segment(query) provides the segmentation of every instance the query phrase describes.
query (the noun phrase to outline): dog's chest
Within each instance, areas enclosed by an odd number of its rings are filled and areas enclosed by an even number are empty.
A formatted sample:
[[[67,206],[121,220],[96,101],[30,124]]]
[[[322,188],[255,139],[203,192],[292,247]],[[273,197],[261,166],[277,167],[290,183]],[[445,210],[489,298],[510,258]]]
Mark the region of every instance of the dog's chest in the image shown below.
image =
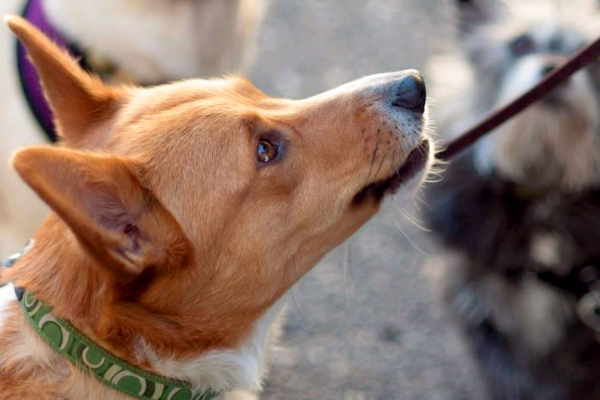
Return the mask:
[[[16,301],[16,298],[13,286],[11,283],[5,285],[0,287],[0,330],[2,329],[7,312],[8,307],[12,302]]]

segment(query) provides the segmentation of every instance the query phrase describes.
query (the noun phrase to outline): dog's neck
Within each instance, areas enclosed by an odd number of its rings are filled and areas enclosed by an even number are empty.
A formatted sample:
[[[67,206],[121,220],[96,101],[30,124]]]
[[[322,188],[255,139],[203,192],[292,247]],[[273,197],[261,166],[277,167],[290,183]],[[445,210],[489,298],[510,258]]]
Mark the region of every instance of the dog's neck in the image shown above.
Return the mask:
[[[236,348],[210,350],[195,356],[187,356],[183,359],[161,355],[156,346],[147,341],[142,328],[134,336],[120,335],[124,343],[118,343],[101,333],[103,324],[108,324],[106,310],[111,297],[94,268],[93,262],[62,224],[50,218],[43,226],[44,235],[36,235],[36,243],[15,268],[2,275],[16,281],[30,291],[41,294],[54,309],[55,314],[66,319],[95,343],[131,364],[158,375],[190,382],[198,390],[228,391],[234,389],[259,389],[265,368],[264,360],[267,346],[274,333],[272,328],[286,300],[280,299],[257,320],[249,337]],[[69,375],[68,382],[88,382],[92,380],[96,391],[114,393],[114,389],[99,384],[76,368],[70,368],[68,361],[49,347],[28,324],[19,308],[15,297],[8,292],[0,309],[0,383],[5,375],[10,374],[4,367],[8,365],[22,365],[32,368],[40,368],[49,363],[66,366],[62,370],[38,378],[53,381],[53,375],[66,398],[90,398],[82,392],[70,395],[69,388],[60,386],[60,382],[65,381],[63,374]],[[65,255],[68,255],[70,268],[66,268]]]

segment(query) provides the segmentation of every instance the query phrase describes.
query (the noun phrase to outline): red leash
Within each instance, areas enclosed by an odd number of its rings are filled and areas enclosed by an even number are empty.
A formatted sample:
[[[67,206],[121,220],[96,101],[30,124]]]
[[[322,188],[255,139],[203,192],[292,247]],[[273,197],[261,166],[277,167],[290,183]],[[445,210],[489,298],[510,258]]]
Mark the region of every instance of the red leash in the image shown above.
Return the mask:
[[[600,52],[600,37],[572,56],[560,67],[549,73],[542,81],[509,104],[495,111],[493,111],[479,123],[456,139],[447,144],[437,157],[442,160],[448,160],[464,150],[481,137],[524,110],[527,107],[540,100],[579,70],[595,60],[598,56]]]

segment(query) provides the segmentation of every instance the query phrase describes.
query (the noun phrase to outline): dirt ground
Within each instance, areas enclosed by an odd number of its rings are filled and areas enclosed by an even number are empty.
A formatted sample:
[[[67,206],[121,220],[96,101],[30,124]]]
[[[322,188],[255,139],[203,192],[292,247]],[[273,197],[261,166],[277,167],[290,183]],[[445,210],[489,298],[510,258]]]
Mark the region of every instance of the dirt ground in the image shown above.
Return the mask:
[[[263,399],[376,400],[438,400],[484,399],[483,391],[461,342],[438,301],[434,282],[439,271],[424,266],[425,255],[432,251],[424,231],[405,217],[416,213],[411,205],[394,202],[346,244],[329,255],[293,290],[293,298],[289,305],[281,345],[276,349]],[[451,0],[271,0],[272,4],[269,15],[261,32],[257,62],[250,76],[257,86],[271,95],[295,98],[305,97],[367,74],[410,68],[422,69],[428,56],[449,46],[452,38]],[[0,14],[16,11],[20,0],[0,0]],[[6,29],[2,29],[2,56],[10,49]],[[2,77],[12,76],[8,62],[1,60]],[[10,107],[16,99],[3,96],[1,107]]]

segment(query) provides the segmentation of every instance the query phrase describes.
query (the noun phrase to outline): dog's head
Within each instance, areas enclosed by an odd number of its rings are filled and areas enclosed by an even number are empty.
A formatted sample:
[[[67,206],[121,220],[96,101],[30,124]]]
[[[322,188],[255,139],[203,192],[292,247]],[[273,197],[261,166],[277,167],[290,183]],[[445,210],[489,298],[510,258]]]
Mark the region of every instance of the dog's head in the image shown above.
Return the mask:
[[[36,245],[15,269],[17,283],[39,294],[65,316],[91,330],[90,335],[129,358],[137,336],[163,356],[174,357],[193,356],[213,348],[235,348],[250,336],[257,319],[327,252],[344,240],[375,214],[385,196],[397,191],[407,193],[420,183],[431,161],[426,131],[425,88],[419,73],[408,71],[366,77],[302,101],[269,98],[242,78],[191,80],[152,88],[108,87],[79,69],[74,61],[23,20],[11,17],[7,22],[23,42],[38,69],[64,145],[20,150],[13,159],[18,173],[55,212],[36,234]],[[34,256],[57,261],[27,266]]]
[[[492,0],[469,0],[460,2],[462,39],[468,59],[474,72],[474,77],[471,89],[475,111],[479,115],[509,102],[533,86],[568,57],[600,34],[600,14],[597,1],[579,0],[567,1],[529,0],[513,0],[501,2]],[[494,170],[501,175],[517,182],[535,186],[559,186],[571,189],[578,189],[600,182],[600,61],[578,73],[540,102],[481,141],[477,147],[477,165],[485,173]]]

